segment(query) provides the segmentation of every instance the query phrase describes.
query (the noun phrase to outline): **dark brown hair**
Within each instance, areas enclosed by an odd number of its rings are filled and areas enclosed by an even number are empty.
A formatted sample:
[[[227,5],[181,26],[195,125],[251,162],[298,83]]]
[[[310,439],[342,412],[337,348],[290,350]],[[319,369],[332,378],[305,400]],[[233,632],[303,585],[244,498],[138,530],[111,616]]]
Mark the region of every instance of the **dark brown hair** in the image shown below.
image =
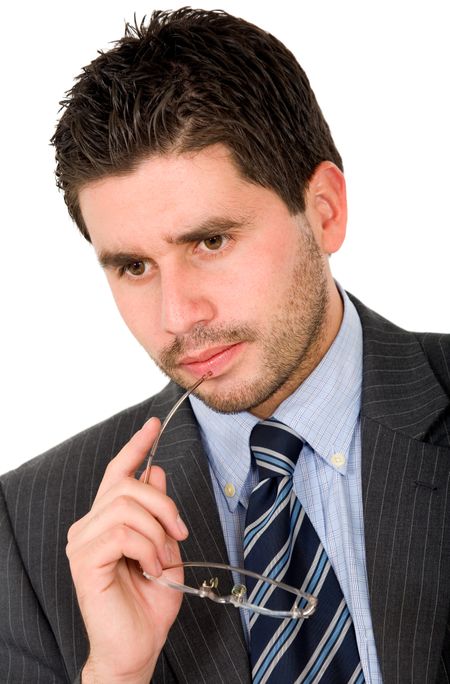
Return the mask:
[[[148,23],[126,25],[125,34],[109,51],[102,53],[84,69],[62,103],[63,112],[51,141],[56,151],[56,175],[58,187],[62,189],[69,212],[88,241],[89,235],[79,207],[78,193],[85,184],[103,177],[129,173],[145,158],[158,154],[199,150],[216,143],[227,145],[237,167],[244,178],[273,190],[281,197],[292,213],[304,212],[306,187],[317,165],[324,160],[331,160],[342,169],[342,162],[306,75],[291,52],[276,38],[254,25],[221,11],[209,11],[185,8],[175,11],[155,11]]]

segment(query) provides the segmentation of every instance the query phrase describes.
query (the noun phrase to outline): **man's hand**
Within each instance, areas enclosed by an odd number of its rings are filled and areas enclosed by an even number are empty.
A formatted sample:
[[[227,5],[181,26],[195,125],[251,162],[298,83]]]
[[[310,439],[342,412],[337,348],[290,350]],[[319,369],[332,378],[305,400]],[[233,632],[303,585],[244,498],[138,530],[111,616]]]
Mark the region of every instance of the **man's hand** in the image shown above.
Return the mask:
[[[90,643],[90,653],[82,675],[83,684],[91,682],[110,684],[121,682],[148,683],[170,628],[181,606],[182,594],[144,578],[138,565],[151,574],[159,577],[164,566],[181,560],[177,541],[185,539],[188,533],[178,514],[175,504],[166,494],[165,474],[161,468],[152,466],[150,484],[145,484],[135,479],[134,473],[145,457],[158,433],[160,421],[151,418],[130,440],[108,466],[90,512],[71,526],[68,535],[67,553],[78,600]],[[165,571],[165,575],[178,582],[183,582],[182,568]]]

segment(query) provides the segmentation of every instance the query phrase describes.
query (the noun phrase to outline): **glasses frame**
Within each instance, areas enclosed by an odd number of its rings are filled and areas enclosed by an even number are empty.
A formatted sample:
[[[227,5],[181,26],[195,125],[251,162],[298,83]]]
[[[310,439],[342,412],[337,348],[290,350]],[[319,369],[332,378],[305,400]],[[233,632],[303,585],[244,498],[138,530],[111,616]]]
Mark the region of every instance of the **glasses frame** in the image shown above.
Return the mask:
[[[296,597],[292,607],[289,611],[283,610],[273,610],[260,605],[250,603],[246,598],[247,590],[244,584],[235,584],[231,590],[231,594],[222,596],[218,591],[219,581],[217,577],[211,577],[208,581],[206,578],[198,588],[175,582],[162,575],[157,577],[142,570],[143,576],[149,580],[183,593],[209,599],[215,603],[229,605],[242,609],[246,609],[258,614],[281,619],[307,619],[315,612],[318,602],[317,598],[296,588],[263,575],[244,569],[221,563],[195,562],[186,561],[180,563],[166,565],[162,571],[177,568],[201,568],[225,570],[244,576],[251,577],[262,583],[270,584],[281,590],[291,593]],[[213,373],[208,372],[187,390],[176,402],[164,420],[149,453],[146,466],[142,480],[145,485],[149,483],[151,467],[162,433],[179,407],[185,400],[203,381],[208,379]],[[307,605],[299,606],[301,601],[305,601]]]

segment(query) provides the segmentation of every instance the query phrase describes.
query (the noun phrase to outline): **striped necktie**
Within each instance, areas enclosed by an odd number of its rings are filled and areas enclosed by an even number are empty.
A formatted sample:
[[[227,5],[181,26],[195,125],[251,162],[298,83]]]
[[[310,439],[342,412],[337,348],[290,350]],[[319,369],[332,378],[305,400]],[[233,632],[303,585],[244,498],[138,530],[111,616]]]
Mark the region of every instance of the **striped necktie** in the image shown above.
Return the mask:
[[[314,614],[308,619],[279,619],[252,613],[250,617],[250,650],[253,684],[266,684],[319,683],[324,684],[361,684],[365,681],[358,652],[353,622],[334,571],[315,530],[293,490],[293,474],[303,443],[293,430],[273,418],[259,423],[253,428],[250,439],[250,447],[258,467],[260,481],[251,494],[247,512],[244,540],[244,568],[297,587],[318,597],[318,605]],[[249,601],[272,609],[289,610],[292,604],[292,595],[248,577],[247,588]]]

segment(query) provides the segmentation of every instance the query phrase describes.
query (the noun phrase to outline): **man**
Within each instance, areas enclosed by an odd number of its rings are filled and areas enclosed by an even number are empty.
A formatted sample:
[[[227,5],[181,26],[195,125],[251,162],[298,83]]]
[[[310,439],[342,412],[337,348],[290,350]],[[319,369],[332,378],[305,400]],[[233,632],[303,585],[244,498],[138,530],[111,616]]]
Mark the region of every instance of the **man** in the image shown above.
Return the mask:
[[[450,453],[449,336],[406,333],[363,306],[332,280],[328,257],[339,249],[345,236],[346,201],[341,159],[304,73],[286,47],[260,29],[224,13],[185,10],[154,14],[148,26],[130,27],[120,43],[86,67],[68,97],[54,137],[58,182],[72,217],[97,254],[125,323],[172,382],[158,395],[77,436],[2,478],[1,681],[164,682],[450,682],[449,632],[448,474]],[[280,557],[281,522],[287,519],[289,559],[277,578],[307,588],[318,567],[298,569],[312,547],[325,568],[316,613],[304,620],[267,618],[187,596],[161,585],[160,581],[184,582],[180,567],[163,570],[181,559],[231,563],[266,575]],[[160,440],[149,484],[134,478],[159,432],[159,425],[185,389],[205,376],[194,397],[180,408]],[[295,458],[251,441],[267,427],[298,445]],[[293,467],[283,478],[261,477],[263,454]],[[288,491],[285,506],[268,500],[272,482]],[[329,622],[324,613],[337,598],[346,620]],[[267,516],[255,508],[258,497],[265,500]],[[254,547],[264,562],[252,567]]]

